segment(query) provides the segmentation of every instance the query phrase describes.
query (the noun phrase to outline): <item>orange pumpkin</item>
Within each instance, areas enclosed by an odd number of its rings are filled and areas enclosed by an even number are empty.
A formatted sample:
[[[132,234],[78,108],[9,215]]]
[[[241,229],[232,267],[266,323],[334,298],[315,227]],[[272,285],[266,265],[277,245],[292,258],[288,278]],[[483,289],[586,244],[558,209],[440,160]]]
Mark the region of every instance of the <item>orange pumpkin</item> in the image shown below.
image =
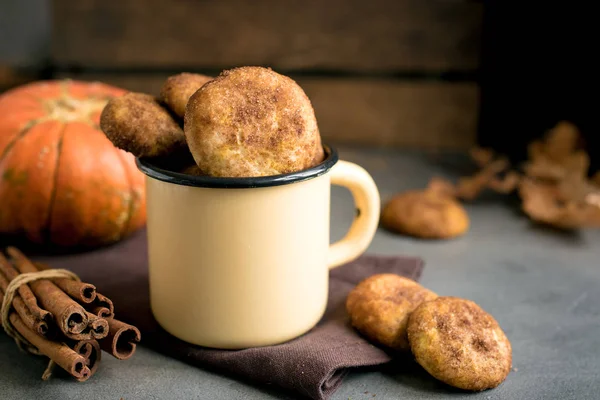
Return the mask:
[[[99,116],[108,99],[123,94],[123,90],[100,83],[68,81],[40,81],[10,90],[0,96],[0,234],[24,234],[32,242],[70,246],[96,246],[118,241],[143,226],[146,220],[144,176],[136,167],[133,155],[114,147],[99,128]]]

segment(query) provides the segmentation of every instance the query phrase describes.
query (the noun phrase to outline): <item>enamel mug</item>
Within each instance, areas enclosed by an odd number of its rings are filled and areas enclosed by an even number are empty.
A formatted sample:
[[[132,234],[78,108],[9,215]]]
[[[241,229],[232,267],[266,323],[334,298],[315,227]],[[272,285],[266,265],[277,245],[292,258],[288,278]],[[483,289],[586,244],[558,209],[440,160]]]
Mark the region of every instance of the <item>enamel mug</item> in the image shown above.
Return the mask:
[[[277,344],[296,338],[313,328],[324,314],[328,296],[328,270],[361,256],[371,242],[377,228],[380,210],[380,197],[373,179],[362,167],[339,159],[336,150],[325,145],[326,159],[315,167],[298,172],[266,177],[242,178],[222,178],[186,175],[161,168],[144,159],[137,159],[138,168],[146,175],[147,205],[147,228],[151,309],[158,323],[169,333],[186,342],[211,348],[236,349]],[[330,246],[330,184],[345,186],[352,192],[357,211],[346,237]]]

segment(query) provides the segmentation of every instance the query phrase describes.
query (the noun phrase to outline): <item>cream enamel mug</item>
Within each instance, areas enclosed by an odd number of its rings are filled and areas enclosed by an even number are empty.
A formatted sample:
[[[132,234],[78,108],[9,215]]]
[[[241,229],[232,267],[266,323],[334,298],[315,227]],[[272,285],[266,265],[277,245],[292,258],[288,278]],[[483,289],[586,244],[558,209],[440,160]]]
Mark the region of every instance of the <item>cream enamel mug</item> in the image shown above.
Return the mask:
[[[373,179],[361,166],[338,159],[336,150],[326,146],[326,159],[319,165],[300,172],[268,177],[248,178],[218,178],[186,175],[162,169],[143,159],[137,159],[138,168],[146,174],[148,251],[151,307],[155,318],[166,331],[186,342],[213,348],[232,349],[278,344],[302,335],[316,325],[325,311],[328,293],[328,270],[356,258],[366,250],[376,232],[380,210],[380,197]],[[352,193],[357,209],[356,217],[345,237],[335,244],[329,245],[330,219],[330,184],[346,186]]]

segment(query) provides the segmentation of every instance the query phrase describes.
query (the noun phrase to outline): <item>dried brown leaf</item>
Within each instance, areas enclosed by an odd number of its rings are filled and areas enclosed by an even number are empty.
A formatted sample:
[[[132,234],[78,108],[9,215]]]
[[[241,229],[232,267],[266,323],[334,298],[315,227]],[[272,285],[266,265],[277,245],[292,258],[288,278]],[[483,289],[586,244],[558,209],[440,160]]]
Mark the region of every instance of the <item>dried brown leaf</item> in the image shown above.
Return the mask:
[[[585,176],[589,168],[590,162],[588,154],[585,151],[577,149],[580,139],[580,134],[576,127],[571,122],[561,121],[553,129],[548,132],[542,141],[535,141],[529,144],[528,149],[529,159],[524,166],[524,171],[526,175],[530,177],[555,181],[566,179],[572,175],[579,176]]]
[[[593,206],[600,208],[600,194],[597,192],[593,193],[591,193],[586,196],[585,198],[585,202],[590,205]]]
[[[490,189],[503,194],[509,193],[517,189],[522,199],[522,209],[532,220],[563,229],[576,229],[586,227],[600,227],[600,171],[591,180],[587,180],[587,172],[591,163],[588,154],[579,148],[581,140],[580,132],[575,125],[567,121],[561,121],[545,135],[543,139],[534,141],[528,145],[529,160],[523,166],[523,176],[515,171],[508,171],[510,165],[507,159],[498,157],[491,149],[475,148],[470,151],[471,158],[482,169],[474,175],[460,178],[455,186],[445,180],[434,178],[430,183],[428,189],[440,193],[451,193],[463,200],[474,200],[484,189]],[[499,176],[506,171],[504,178]]]
[[[456,188],[454,184],[448,180],[440,177],[433,177],[428,184],[427,191],[433,192],[442,195],[446,196],[455,197],[456,195]]]
[[[491,163],[494,158],[495,154],[491,149],[487,148],[475,147],[470,150],[470,155],[473,161],[481,168],[482,168]]]
[[[587,179],[585,177],[577,176],[572,176],[568,179],[565,179],[558,183],[557,188],[559,192],[558,195],[563,201],[585,202],[589,195],[600,195],[600,189],[594,185]]]
[[[456,196],[464,200],[470,201],[474,199],[484,190],[489,187],[491,181],[497,178],[497,175],[505,171],[510,165],[506,158],[501,158],[491,162],[473,176],[459,178],[457,185]]]
[[[457,185],[457,197],[467,201],[471,201],[475,199],[481,192],[487,188],[488,180],[485,176],[477,174],[477,175],[470,177],[463,177],[459,178]]]
[[[590,164],[590,159],[588,154],[584,150],[580,150],[571,154],[569,157],[565,158],[562,164],[569,174],[581,176],[587,176]]]
[[[519,186],[519,192],[523,202],[522,209],[532,220],[558,228],[571,230],[586,227],[600,227],[600,207],[584,202],[579,202],[566,197],[562,191],[556,184],[537,182],[531,179],[523,179]]]
[[[488,183],[488,187],[493,190],[499,193],[506,194],[513,192],[517,188],[520,181],[521,177],[518,173],[513,171],[509,171],[502,179],[498,178],[494,178]]]
[[[562,166],[552,162],[543,156],[539,156],[533,161],[526,162],[523,167],[523,171],[527,177],[553,181],[558,181],[564,179],[567,175],[566,169]]]
[[[577,149],[578,144],[581,138],[579,130],[573,123],[566,121],[561,121],[546,134],[544,145],[544,152],[547,157],[556,162],[563,164],[563,161],[571,156]]]

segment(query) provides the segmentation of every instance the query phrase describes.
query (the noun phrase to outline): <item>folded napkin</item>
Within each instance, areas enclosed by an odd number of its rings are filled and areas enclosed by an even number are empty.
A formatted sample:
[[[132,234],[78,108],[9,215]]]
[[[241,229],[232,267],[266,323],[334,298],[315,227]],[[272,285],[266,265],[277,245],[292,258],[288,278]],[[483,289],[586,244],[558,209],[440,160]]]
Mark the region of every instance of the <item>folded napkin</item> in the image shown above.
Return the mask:
[[[317,326],[302,336],[286,343],[278,345],[240,350],[215,350],[189,344],[174,337],[161,329],[152,316],[149,305],[146,233],[142,231],[133,237],[114,246],[81,254],[45,256],[28,253],[32,259],[47,262],[51,267],[68,269],[78,274],[83,281],[94,284],[99,292],[111,298],[115,304],[116,317],[137,326],[142,331],[142,345],[195,365],[208,367],[260,383],[276,385],[294,390],[312,399],[328,399],[339,386],[350,368],[383,364],[390,361],[390,356],[384,351],[365,340],[349,325],[344,303],[348,292],[361,280],[375,273],[395,273],[417,280],[420,276],[423,264],[419,258],[364,256],[355,261],[332,270],[330,274],[329,300],[326,313]]]

